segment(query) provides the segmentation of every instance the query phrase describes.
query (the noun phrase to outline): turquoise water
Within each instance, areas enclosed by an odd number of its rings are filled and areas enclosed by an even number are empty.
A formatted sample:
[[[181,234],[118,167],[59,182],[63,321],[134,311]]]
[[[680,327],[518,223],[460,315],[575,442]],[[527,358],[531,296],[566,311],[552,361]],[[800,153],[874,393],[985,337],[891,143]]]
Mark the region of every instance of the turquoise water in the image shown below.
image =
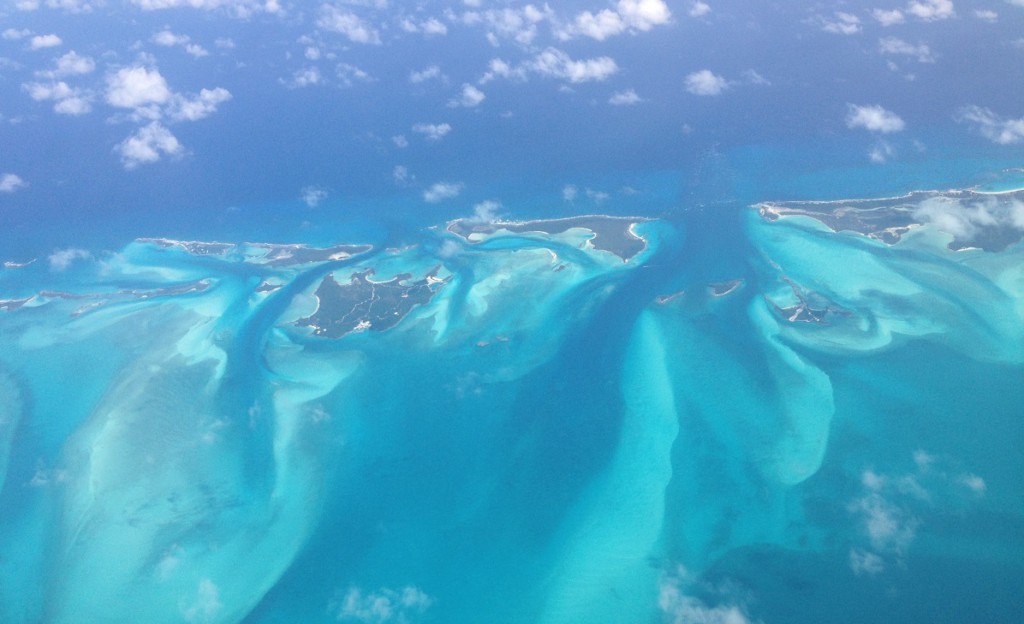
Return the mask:
[[[580,245],[586,234],[494,236],[474,245],[418,219],[356,219],[307,233],[308,243],[373,243],[367,256],[273,267],[246,248],[205,256],[140,241],[75,260],[64,270],[46,259],[0,272],[0,299],[31,298],[0,316],[0,621],[79,622],[764,622],[1017,621],[1024,580],[1024,420],[1024,250],[950,252],[943,234],[927,226],[892,247],[795,217],[767,223],[744,205],[698,190],[703,208],[670,212],[637,227],[649,247],[630,261]],[[373,267],[381,282],[406,271],[418,280],[439,265],[448,281],[393,329],[324,340],[293,324],[317,308],[312,293],[321,279]],[[825,324],[790,322],[772,307],[796,304],[792,284],[838,310]],[[158,291],[200,280],[206,287],[186,294]],[[737,288],[717,297],[710,286],[732,280]],[[264,281],[284,286],[269,293],[256,290]]]

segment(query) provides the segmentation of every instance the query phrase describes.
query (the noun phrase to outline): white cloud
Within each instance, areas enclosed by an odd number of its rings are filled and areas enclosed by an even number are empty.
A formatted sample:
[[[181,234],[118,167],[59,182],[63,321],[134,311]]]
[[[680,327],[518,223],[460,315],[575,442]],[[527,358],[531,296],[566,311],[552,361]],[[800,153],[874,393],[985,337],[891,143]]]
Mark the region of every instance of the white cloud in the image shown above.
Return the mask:
[[[756,71],[752,69],[748,69],[743,72],[743,79],[747,84],[761,86],[770,86],[771,82],[762,76]]]
[[[163,104],[171,98],[172,94],[163,76],[155,68],[151,70],[140,65],[120,69],[115,73],[107,77],[107,89],[106,100],[110,105],[121,108],[138,108],[156,104]]]
[[[484,93],[475,87],[469,84],[464,84],[461,95],[457,98],[450,100],[448,104],[449,107],[459,107],[472,108],[481,104],[487,96]]]
[[[615,92],[609,99],[609,104],[617,106],[635,105],[636,104],[645,101],[632,88],[625,91]]]
[[[400,26],[405,32],[414,33],[420,33],[426,36],[442,35],[446,35],[448,31],[447,26],[442,22],[432,17],[428,19],[420,22],[415,22],[407,18],[402,20]]]
[[[47,72],[47,75],[57,77],[88,74],[95,70],[95,62],[91,57],[81,56],[72,50],[58,58],[55,63],[56,65],[55,71]]]
[[[27,29],[18,30],[13,28],[7,28],[0,35],[4,40],[19,40],[31,35],[31,31]]]
[[[282,11],[279,0],[130,0],[132,4],[148,11],[181,8],[191,8],[210,11],[215,10],[225,10],[231,15],[241,18],[247,18],[257,13],[263,13],[276,14]]]
[[[958,477],[958,482],[966,487],[976,494],[980,495],[985,493],[987,489],[986,483],[982,477],[974,474],[963,474]],[[1024,229],[1024,224],[1022,224],[1021,229]]]
[[[530,46],[536,37],[538,30],[537,26],[540,22],[553,19],[553,11],[546,4],[541,8],[529,4],[521,8],[514,8],[508,7],[497,10],[488,10],[484,12],[469,12],[463,15],[463,22],[469,24],[484,21],[490,29],[486,36],[492,45],[498,45],[500,38],[509,39],[522,46]]]
[[[452,126],[447,123],[436,124],[424,123],[418,123],[412,126],[412,132],[424,135],[429,140],[439,140],[448,134],[452,130]]]
[[[13,173],[4,173],[0,175],[0,192],[5,193],[11,193],[28,185],[21,177]]]
[[[156,32],[151,39],[155,44],[166,47],[179,46],[183,48],[185,52],[196,58],[208,56],[209,52],[199,44],[193,43],[188,35],[182,35],[176,34],[168,30]]]
[[[876,105],[867,105],[861,106],[848,104],[848,114],[845,122],[849,128],[863,128],[873,132],[890,133],[902,131],[905,126],[904,121],[894,113]]]
[[[860,516],[865,530],[872,546],[876,551],[889,552],[901,555],[914,539],[918,524],[917,520],[875,491],[855,501],[853,508]]]
[[[219,588],[209,579],[204,579],[199,582],[194,600],[188,601],[183,600],[180,606],[181,612],[185,619],[191,623],[206,623],[215,621],[217,615],[223,608],[220,598]]]
[[[692,17],[700,17],[709,14],[711,11],[711,7],[707,4],[701,1],[696,1],[691,7],[689,14]]]
[[[879,164],[885,163],[890,159],[895,156],[896,152],[895,148],[889,143],[885,141],[879,141],[869,152],[869,157],[872,162]]]
[[[982,229],[991,228],[1006,227],[1024,231],[1024,202],[1016,201],[1001,202],[996,198],[965,204],[953,198],[938,197],[928,199],[920,203],[912,213],[915,220],[919,222],[929,224],[961,241],[972,241]]]
[[[990,10],[975,10],[974,13],[975,17],[981,20],[992,23],[998,21],[998,13],[994,11]]]
[[[407,138],[404,135],[401,134],[392,136],[392,142],[399,148],[404,148],[408,147],[409,143]]]
[[[955,15],[954,6],[952,0],[915,0],[908,5],[906,12],[924,21],[934,21],[946,19]]]
[[[499,212],[502,208],[502,204],[495,200],[485,200],[474,205],[473,209],[474,211],[473,216],[465,220],[471,223],[491,223],[497,221],[500,217]]]
[[[290,81],[286,83],[289,88],[301,88],[322,83],[322,75],[319,69],[313,65],[311,67],[301,68],[294,72]]]
[[[178,35],[168,30],[164,30],[156,33],[152,36],[151,40],[158,45],[168,47],[179,45],[185,45],[190,41],[190,37],[186,35]]]
[[[407,586],[399,590],[383,588],[371,593],[365,593],[358,587],[349,588],[335,614],[337,620],[344,622],[357,622],[365,624],[408,624],[411,617],[425,613],[433,603],[433,599],[417,587]]]
[[[562,196],[565,201],[570,202],[574,201],[578,194],[578,188],[574,185],[569,184],[564,186],[562,190]]]
[[[603,81],[618,71],[618,67],[614,60],[606,56],[581,60],[574,60],[561,50],[549,47],[540,53],[526,65],[529,70],[540,75],[568,80],[573,83],[577,83],[593,81]]]
[[[920,63],[930,63],[934,62],[934,58],[928,45],[922,43],[917,45],[911,44],[901,39],[894,37],[887,37],[879,40],[879,48],[881,53],[887,54],[905,55],[915,57]]]
[[[335,67],[335,72],[340,84],[346,87],[350,87],[357,82],[370,82],[374,80],[367,72],[356,66],[346,63],[340,63]]]
[[[960,122],[970,124],[980,132],[983,136],[996,143],[1006,145],[1024,142],[1024,117],[1015,119],[1011,118],[1003,118],[987,108],[971,105],[960,110],[956,118]]]
[[[61,38],[55,34],[48,34],[46,35],[39,35],[33,36],[30,40],[29,45],[31,49],[35,50],[59,46],[62,42]]]
[[[403,186],[415,178],[411,175],[406,166],[402,165],[396,165],[393,170],[392,175],[396,184]]]
[[[659,581],[658,606],[666,617],[665,621],[674,624],[751,624],[740,605],[730,604],[711,606],[699,599],[684,593],[683,586],[692,582],[689,573],[680,565],[675,574],[663,574]]]
[[[855,15],[843,12],[837,12],[834,20],[824,19],[822,29],[827,32],[838,34],[847,35],[858,34],[861,30],[861,23],[859,18]]]
[[[223,88],[202,89],[197,97],[190,99],[176,94],[169,108],[169,114],[172,119],[177,120],[196,121],[204,118],[216,112],[218,106],[232,98],[230,92]]]
[[[38,101],[54,101],[54,111],[60,114],[75,116],[85,114],[91,111],[92,94],[70,86],[65,81],[53,81],[48,83],[36,82],[24,84],[23,87],[32,99]]]
[[[159,161],[163,155],[172,156],[177,156],[183,153],[183,147],[172,133],[157,121],[153,121],[147,125],[139,128],[137,132],[126,139],[115,147],[115,151],[119,154],[126,169],[133,169],[141,164],[147,164]]]
[[[437,203],[443,200],[457,197],[461,192],[464,185],[460,183],[437,182],[423,192],[423,200],[429,203]]]
[[[320,7],[320,14],[317,20],[317,26],[324,30],[341,34],[354,43],[371,44],[381,44],[379,32],[372,26],[364,21],[355,14],[332,5],[325,4]]]
[[[849,552],[849,566],[856,576],[867,575],[876,575],[884,571],[885,567],[885,563],[883,558],[877,554],[859,549],[851,548]]]
[[[318,206],[322,201],[328,197],[328,193],[327,190],[321,187],[313,186],[308,186],[301,189],[300,196],[302,200],[308,207],[313,208]]]
[[[703,96],[711,96],[718,95],[729,86],[729,82],[724,78],[715,74],[706,68],[692,73],[686,76],[684,83],[687,91],[693,94]]]
[[[887,10],[879,9],[874,9],[872,12],[873,17],[883,26],[890,26],[902,23],[905,21],[905,17],[902,11],[898,9]]]
[[[64,271],[78,260],[86,260],[92,257],[90,252],[84,249],[72,248],[56,250],[48,257],[49,268],[53,271]]]
[[[585,11],[577,15],[572,25],[559,33],[560,39],[569,39],[576,35],[581,35],[600,40],[626,32],[646,32],[655,26],[669,23],[671,19],[671,12],[663,0],[618,0],[614,10],[605,9],[595,13]]]
[[[424,82],[433,79],[439,79],[443,80],[445,78],[439,66],[435,65],[432,65],[420,71],[411,71],[409,78],[409,82],[416,84]]]
[[[595,202],[595,203],[600,204],[609,199],[610,195],[608,192],[595,190],[589,188],[585,188],[585,193],[587,197]]]

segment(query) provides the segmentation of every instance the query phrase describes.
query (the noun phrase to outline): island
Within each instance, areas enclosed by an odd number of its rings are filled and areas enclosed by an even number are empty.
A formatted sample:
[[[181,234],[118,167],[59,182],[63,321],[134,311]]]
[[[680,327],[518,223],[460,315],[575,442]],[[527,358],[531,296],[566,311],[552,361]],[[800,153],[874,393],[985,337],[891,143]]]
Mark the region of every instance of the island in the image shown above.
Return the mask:
[[[626,217],[603,215],[586,215],[564,218],[522,221],[493,221],[483,222],[476,219],[457,219],[449,222],[446,230],[472,243],[481,236],[490,236],[503,231],[519,234],[536,234],[557,235],[574,228],[589,230],[592,234],[589,241],[593,249],[610,252],[626,262],[646,249],[647,242],[635,233],[634,227],[637,223],[650,221],[650,218],[630,216]]]
[[[802,216],[816,220],[834,231],[849,231],[856,232],[890,245],[897,243],[912,229],[930,223],[953,236],[948,248],[955,251],[976,248],[992,252],[1001,251],[1024,238],[1024,189],[1001,192],[986,192],[969,190],[915,191],[902,196],[878,199],[818,201],[762,202],[753,206],[764,220],[775,221],[783,217]]]
[[[413,276],[408,273],[402,273],[386,281],[374,281],[369,278],[375,273],[372,267],[352,274],[347,283],[339,283],[332,272],[324,277],[314,293],[319,304],[314,313],[295,322],[298,327],[311,327],[314,335],[335,339],[351,334],[369,330],[381,332],[394,327],[417,306],[427,304],[448,279],[437,278],[441,266],[437,265],[423,279],[411,281]]]

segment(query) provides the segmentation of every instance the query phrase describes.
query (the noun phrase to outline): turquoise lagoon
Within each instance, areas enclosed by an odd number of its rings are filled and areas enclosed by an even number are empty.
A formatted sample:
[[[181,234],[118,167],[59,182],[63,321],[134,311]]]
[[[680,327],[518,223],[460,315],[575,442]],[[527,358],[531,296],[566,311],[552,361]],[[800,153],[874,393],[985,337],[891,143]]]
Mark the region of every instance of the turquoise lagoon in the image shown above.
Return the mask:
[[[949,247],[986,227],[1024,230],[1019,192],[903,206],[916,221],[895,243],[858,231],[835,231],[811,216],[790,214],[769,221],[746,203],[710,202],[701,209],[591,222],[566,229],[549,220],[522,227],[471,221],[464,236],[439,224],[389,235],[387,225],[352,225],[349,240],[310,240],[311,247],[139,239],[111,252],[80,249],[0,271],[0,620],[15,622],[710,622],[1016,622],[1024,583],[1024,246],[1019,239],[997,250]],[[636,240],[644,240],[643,251],[616,254],[615,242]],[[339,286],[329,298],[317,289],[330,274]]]

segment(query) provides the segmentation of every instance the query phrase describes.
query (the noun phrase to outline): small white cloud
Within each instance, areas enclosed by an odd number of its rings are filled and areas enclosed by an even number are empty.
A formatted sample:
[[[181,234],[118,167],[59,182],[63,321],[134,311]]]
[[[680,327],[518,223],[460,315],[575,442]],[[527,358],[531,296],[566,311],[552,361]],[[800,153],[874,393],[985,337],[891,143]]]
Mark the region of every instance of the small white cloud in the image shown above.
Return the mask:
[[[405,185],[415,178],[411,175],[406,166],[402,165],[396,165],[393,169],[392,176],[395,183],[401,186]]]
[[[573,83],[596,81],[602,81],[619,71],[615,59],[605,56],[579,60],[572,59],[567,53],[555,48],[549,47],[523,63],[514,67],[502,59],[492,59],[489,64],[489,68],[479,82],[484,84],[498,77],[524,81],[531,73],[545,77],[563,79]]]
[[[585,191],[586,196],[593,201],[598,204],[600,204],[607,200],[611,195],[607,192],[603,191],[599,191],[588,188],[586,188]]]
[[[356,66],[346,63],[339,63],[335,69],[335,73],[341,85],[349,88],[357,82],[370,82],[374,80],[367,72]]]
[[[573,202],[578,194],[578,188],[574,185],[569,185],[563,186],[562,193],[563,199],[568,202]]]
[[[729,86],[729,82],[724,78],[715,74],[708,69],[704,69],[691,73],[685,77],[684,83],[687,91],[694,95],[707,96],[714,96],[719,94]]]
[[[31,35],[31,31],[27,29],[18,30],[13,28],[6,28],[0,35],[4,40],[19,40]]]
[[[460,183],[437,182],[423,192],[423,200],[429,203],[438,203],[443,200],[457,197],[461,192],[464,185]]]
[[[166,47],[189,44],[190,37],[186,35],[178,35],[168,30],[163,30],[154,34],[151,39],[155,44]]]
[[[77,248],[67,248],[69,249],[56,250],[48,257],[48,261],[50,269],[58,272],[66,270],[76,261],[90,259],[92,256],[90,252],[86,250]]]
[[[333,5],[325,4],[320,7],[320,14],[317,20],[317,26],[323,30],[342,34],[354,43],[369,44],[381,44],[379,31],[353,13],[341,9]]]
[[[95,70],[95,62],[91,57],[81,56],[72,50],[58,58],[55,63],[57,67],[52,72],[48,72],[47,75],[58,77],[89,74]]]
[[[1024,117],[1015,119],[1001,117],[989,109],[974,105],[961,108],[956,118],[958,122],[970,124],[985,137],[998,144],[1007,145],[1024,142]]]
[[[837,12],[834,19],[827,19],[823,20],[822,29],[827,32],[845,35],[852,35],[861,32],[861,20],[855,15],[844,12]]]
[[[692,17],[699,17],[707,15],[711,12],[711,7],[707,4],[701,1],[696,1],[691,7],[689,14]]]
[[[219,588],[209,579],[204,579],[199,582],[194,599],[183,600],[179,607],[185,620],[191,623],[202,624],[215,621],[217,616],[223,608],[220,598]]]
[[[952,0],[915,0],[908,5],[907,12],[921,20],[926,21],[935,21],[947,19],[955,15],[954,6]]]
[[[308,186],[301,189],[300,196],[302,200],[308,207],[313,208],[317,207],[322,201],[328,197],[328,193],[327,190],[321,187],[313,186]]]
[[[48,34],[46,35],[39,35],[33,36],[30,40],[29,45],[31,49],[35,50],[59,46],[62,44],[62,39],[55,34]]]
[[[209,55],[209,52],[199,44],[189,43],[184,46],[185,52],[191,56],[195,58],[201,58]]]
[[[163,104],[171,98],[172,94],[163,76],[155,68],[151,70],[140,65],[120,69],[115,73],[107,77],[107,86],[106,100],[110,105],[121,108],[137,108],[155,104]]]
[[[484,93],[472,85],[468,84],[463,84],[462,94],[457,98],[450,100],[448,104],[449,107],[459,107],[472,108],[480,105],[486,97]]]
[[[902,11],[898,9],[887,10],[879,9],[874,9],[872,12],[873,17],[883,26],[890,26],[900,24],[905,21],[905,17]]]
[[[38,101],[44,101],[49,100],[54,101],[54,111],[60,114],[75,116],[85,114],[91,111],[92,94],[70,86],[65,81],[53,81],[47,83],[39,82],[27,83],[22,86],[32,99]]]
[[[426,36],[431,36],[446,35],[448,31],[447,26],[442,22],[432,17],[424,21],[416,22],[407,18],[402,20],[400,26],[405,32],[422,34]]]
[[[958,477],[958,482],[966,487],[976,494],[980,495],[986,493],[987,487],[986,482],[980,476],[973,474],[963,474]]]
[[[224,49],[234,49],[236,45],[233,39],[226,37],[223,37],[215,39],[214,44],[217,48]]]
[[[395,146],[399,148],[404,148],[408,147],[409,143],[407,138],[404,135],[400,134],[398,135],[394,135],[391,139]]]
[[[417,123],[412,128],[413,132],[424,135],[427,139],[435,141],[441,139],[452,131],[452,126],[447,123],[436,124],[428,123]]]
[[[998,21],[998,13],[994,11],[990,10],[975,10],[974,14],[976,18],[987,22],[994,23]]]
[[[663,0],[619,0],[614,10],[606,9],[595,13],[585,11],[577,15],[572,25],[559,33],[560,39],[569,39],[578,34],[598,40],[603,40],[627,32],[645,32],[658,25],[668,24],[671,20],[671,12]]]
[[[138,165],[153,163],[159,161],[163,155],[172,156],[177,156],[183,153],[183,147],[172,133],[157,121],[153,121],[140,129],[115,147],[115,151],[119,154],[126,169],[135,169]]]
[[[573,83],[578,83],[592,81],[603,81],[618,71],[618,67],[614,60],[606,56],[581,60],[575,60],[571,58],[563,51],[549,47],[536,56],[528,65],[529,70],[544,76],[566,79]]]
[[[895,148],[889,143],[885,141],[879,141],[869,152],[869,157],[872,163],[883,164],[895,156],[896,152]]]
[[[886,37],[879,40],[879,49],[882,54],[903,55],[915,57],[920,63],[934,63],[934,58],[928,45],[922,43],[917,45],[911,44],[901,39],[894,37]]]
[[[743,72],[743,81],[747,84],[761,86],[771,86],[771,82],[753,69],[748,69]]]
[[[902,131],[905,126],[904,121],[896,114],[877,105],[867,105],[863,106],[848,104],[848,111],[846,123],[849,128],[863,128],[872,132],[891,133]]]
[[[197,121],[204,118],[216,112],[218,106],[232,98],[230,92],[223,88],[212,89],[202,89],[198,95],[191,99],[178,95],[174,97],[169,108],[170,117],[175,120]]]
[[[398,590],[383,588],[374,592],[366,593],[358,587],[351,587],[336,607],[335,618],[342,622],[357,622],[363,624],[407,624],[416,616],[425,613],[433,603],[433,599],[417,587],[407,586]]]
[[[659,580],[658,591],[658,608],[667,616],[663,621],[673,624],[750,624],[750,620],[746,615],[741,605],[735,604],[710,605],[699,599],[684,593],[683,587],[693,583],[692,576],[680,565],[674,574],[663,573]]]
[[[28,186],[21,177],[13,173],[4,173],[0,175],[0,193],[11,193],[19,189]]]
[[[625,91],[615,92],[608,100],[609,104],[617,106],[635,105],[644,101],[632,88]]]
[[[874,553],[854,548],[851,548],[849,552],[849,566],[856,576],[867,575],[877,575],[884,571],[885,567],[885,563],[882,557]]]
[[[502,204],[495,200],[485,200],[474,205],[474,215],[466,220],[471,223],[491,223],[497,221],[500,217],[499,212],[502,208]]]
[[[444,76],[441,71],[440,67],[436,65],[431,65],[420,71],[414,71],[410,72],[409,81],[414,84],[422,83],[432,79],[439,79],[443,80]]]
[[[301,68],[295,71],[292,76],[290,81],[286,82],[287,86],[291,88],[302,88],[319,84],[322,82],[322,75],[319,69],[312,65],[311,67]]]

